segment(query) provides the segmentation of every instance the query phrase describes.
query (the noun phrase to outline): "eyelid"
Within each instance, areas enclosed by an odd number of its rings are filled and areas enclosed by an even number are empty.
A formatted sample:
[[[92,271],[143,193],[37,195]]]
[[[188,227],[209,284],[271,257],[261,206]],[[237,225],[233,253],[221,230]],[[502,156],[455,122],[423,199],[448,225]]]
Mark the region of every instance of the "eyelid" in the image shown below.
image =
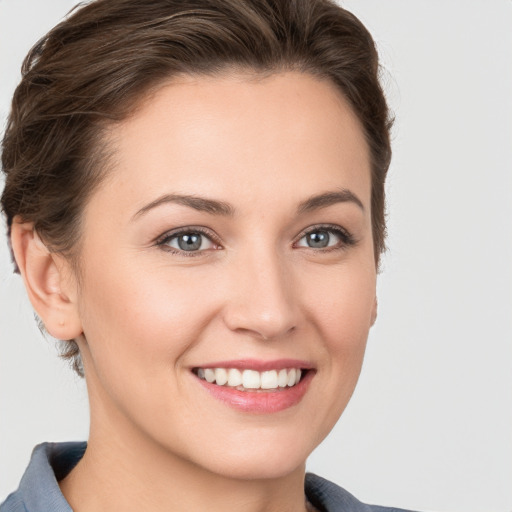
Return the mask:
[[[322,251],[326,252],[330,250],[343,249],[357,244],[357,241],[353,235],[346,229],[340,225],[332,224],[319,224],[310,226],[302,231],[297,237],[294,246],[303,238],[309,234],[318,231],[325,231],[333,233],[341,239],[341,245],[329,246],[325,248],[308,248],[317,252]]]
[[[202,226],[195,226],[186,226],[177,228],[167,231],[155,239],[154,244],[169,252],[180,255],[183,255],[187,257],[200,255],[212,249],[203,249],[195,251],[185,251],[166,245],[170,240],[181,235],[195,233],[200,234],[210,240],[213,245],[216,246],[215,249],[219,249],[220,244],[219,237],[214,234],[211,230]]]
[[[318,224],[305,228],[296,238],[292,245],[294,247],[302,247],[317,252],[326,252],[334,250],[341,250],[357,244],[357,241],[351,233],[345,228],[336,224]],[[208,228],[201,226],[193,226],[184,226],[167,231],[155,239],[154,244],[161,247],[162,249],[178,255],[182,255],[188,257],[198,256],[210,251],[212,249],[204,249],[193,251],[186,251],[174,248],[166,245],[170,239],[186,234],[197,233],[207,238],[216,246],[215,249],[222,249],[219,237],[212,231]],[[340,238],[341,242],[333,246],[328,246],[324,248],[315,248],[297,245],[300,240],[309,234],[316,231],[326,231],[334,234]]]

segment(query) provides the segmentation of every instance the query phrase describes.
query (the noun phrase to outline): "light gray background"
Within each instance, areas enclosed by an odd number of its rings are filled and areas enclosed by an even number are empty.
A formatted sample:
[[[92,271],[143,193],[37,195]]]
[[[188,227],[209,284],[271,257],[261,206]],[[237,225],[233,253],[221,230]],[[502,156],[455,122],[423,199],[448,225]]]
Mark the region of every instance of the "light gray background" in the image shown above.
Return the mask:
[[[309,469],[341,484],[364,501],[439,512],[512,512],[512,2],[508,0],[352,0],[344,2],[369,27],[378,44],[386,71],[386,89],[397,119],[394,131],[394,157],[389,178],[389,250],[379,283],[379,318],[370,336],[366,361],[356,394],[336,429],[310,459]],[[18,275],[13,277],[3,232],[0,239],[0,499],[16,487],[34,445],[40,441],[86,439],[88,427],[87,401],[84,386],[55,355],[52,342],[44,340],[37,329]],[[75,2],[68,0],[0,0],[0,119],[3,127],[21,62],[32,43],[65,15]]]

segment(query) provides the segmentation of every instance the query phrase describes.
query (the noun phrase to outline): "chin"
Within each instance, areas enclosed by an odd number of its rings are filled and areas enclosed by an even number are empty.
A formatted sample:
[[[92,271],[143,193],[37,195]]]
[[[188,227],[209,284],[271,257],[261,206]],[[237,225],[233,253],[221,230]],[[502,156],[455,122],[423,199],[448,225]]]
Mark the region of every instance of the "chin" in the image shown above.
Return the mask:
[[[303,472],[305,465],[305,458],[294,457],[292,458],[275,456],[271,458],[265,457],[255,457],[250,460],[243,460],[235,457],[232,461],[230,456],[230,458],[212,466],[211,471],[226,478],[244,480],[273,480],[283,478],[297,471]]]
[[[252,439],[247,438],[243,443],[233,442],[223,446],[221,443],[217,444],[217,450],[213,453],[211,449],[204,450],[201,465],[211,472],[231,479],[252,480],[279,479],[297,471],[303,472],[307,458],[315,446],[311,443],[306,443],[303,436],[299,436],[295,433],[289,435],[285,438],[273,439],[262,431],[262,435],[254,435]]]

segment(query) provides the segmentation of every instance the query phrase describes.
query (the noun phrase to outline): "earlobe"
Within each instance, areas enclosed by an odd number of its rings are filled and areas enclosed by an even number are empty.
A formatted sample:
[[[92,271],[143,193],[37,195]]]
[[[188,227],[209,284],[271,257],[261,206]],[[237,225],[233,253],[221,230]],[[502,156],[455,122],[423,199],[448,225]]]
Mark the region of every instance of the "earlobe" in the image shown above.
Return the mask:
[[[76,293],[76,285],[70,269],[63,257],[49,251],[40,238],[34,228],[32,223],[21,222],[15,218],[11,228],[11,242],[15,258],[26,288],[30,300],[36,312],[41,319],[48,333],[55,338],[63,340],[73,339],[81,334],[82,330],[77,308]]]

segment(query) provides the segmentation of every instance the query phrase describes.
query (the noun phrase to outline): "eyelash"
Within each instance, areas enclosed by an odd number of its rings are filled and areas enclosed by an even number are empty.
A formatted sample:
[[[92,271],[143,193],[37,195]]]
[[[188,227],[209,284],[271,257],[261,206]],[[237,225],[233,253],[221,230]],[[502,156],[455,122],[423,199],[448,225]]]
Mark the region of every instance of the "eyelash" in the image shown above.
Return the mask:
[[[163,250],[172,254],[188,257],[196,257],[202,255],[204,250],[189,251],[179,250],[166,245],[172,240],[180,236],[191,234],[199,234],[206,237],[215,245],[220,245],[219,240],[207,229],[200,227],[192,226],[165,233],[156,240],[155,244]],[[303,238],[308,235],[313,233],[322,231],[337,236],[341,242],[334,246],[316,249],[311,247],[308,249],[318,252],[327,252],[343,250],[356,245],[357,241],[352,234],[340,226],[328,224],[320,224],[308,228],[299,235],[297,241],[293,245],[297,244]]]
[[[315,249],[310,247],[311,250],[318,252],[328,252],[340,250],[344,250],[357,244],[357,241],[353,235],[345,229],[337,225],[329,224],[320,224],[309,227],[298,236],[298,241],[310,234],[321,231],[336,235],[340,239],[340,243],[336,245],[324,248]]]
[[[200,234],[207,238],[215,245],[220,245],[220,243],[216,237],[208,230],[201,227],[189,226],[191,227],[181,228],[175,231],[167,232],[156,240],[156,245],[162,249],[172,254],[188,257],[195,257],[201,255],[204,251],[199,250],[197,251],[188,251],[178,250],[167,245],[172,239],[188,234]]]

